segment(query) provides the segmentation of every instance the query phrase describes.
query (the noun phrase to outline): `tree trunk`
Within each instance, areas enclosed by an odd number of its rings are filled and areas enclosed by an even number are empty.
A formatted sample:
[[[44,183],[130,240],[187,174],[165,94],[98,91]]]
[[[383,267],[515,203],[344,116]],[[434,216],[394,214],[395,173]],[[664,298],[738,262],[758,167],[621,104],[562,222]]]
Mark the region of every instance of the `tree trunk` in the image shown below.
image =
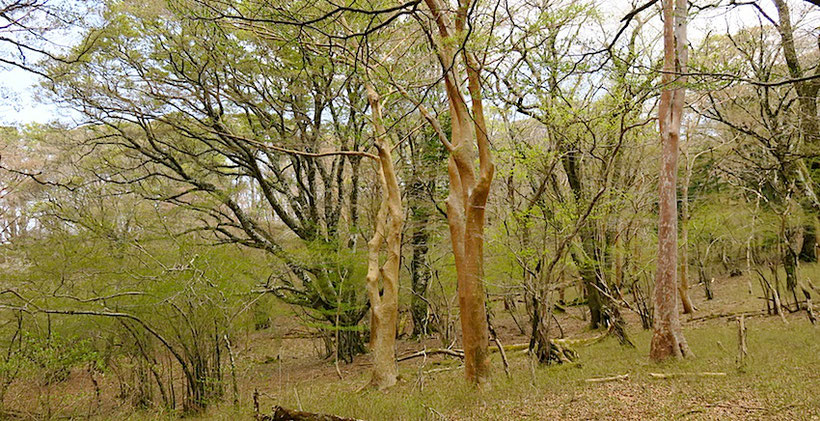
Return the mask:
[[[471,11],[471,1],[460,1],[453,23],[449,12],[450,6],[438,0],[424,0],[436,22],[440,41],[436,47],[440,60],[450,113],[452,134],[448,137],[436,119],[428,113],[423,112],[449,153],[448,167],[449,191],[447,202],[447,213],[458,284],[458,292],[463,344],[465,355],[465,374],[468,381],[481,385],[488,382],[490,373],[489,354],[489,332],[486,313],[483,279],[483,257],[485,210],[494,170],[483,109],[480,75],[480,64],[468,50],[449,41],[466,35],[465,26],[467,16]],[[458,75],[456,56],[460,52],[467,78],[472,108],[471,113],[461,90],[462,75]],[[475,171],[475,145],[478,149],[479,173]]]
[[[802,241],[800,233],[798,229],[784,229],[784,239],[782,261],[784,267],[787,290],[791,292],[795,301],[796,308],[799,309],[799,305],[796,293],[796,289],[798,282],[798,256],[800,247],[799,243]]]
[[[689,210],[689,201],[688,197],[689,185],[692,170],[691,165],[687,159],[686,167],[684,170],[684,178],[681,183],[681,215],[680,219],[681,229],[680,266],[680,278],[679,291],[684,314],[690,314],[694,312],[694,308],[689,295],[688,268],[688,232]]]
[[[675,73],[685,73],[687,56],[686,47],[686,20],[687,0],[663,0],[664,34],[664,71],[662,82],[664,87],[659,106],[659,119],[662,147],[661,170],[659,181],[659,217],[658,240],[659,244],[654,301],[654,329],[649,358],[659,362],[671,356],[680,357],[689,355],[690,351],[683,335],[677,308],[678,297],[677,278],[677,213],[676,190],[678,147],[683,107],[685,100],[685,87],[670,85],[675,82]],[[685,84],[685,77],[681,76],[676,83]]]
[[[803,242],[799,256],[800,261],[810,263],[817,262],[817,254],[816,250],[817,244],[817,238],[816,221],[813,217],[811,222],[804,224],[804,231]]]
[[[420,203],[424,200],[420,197],[426,186],[424,182],[417,179],[412,184],[410,188],[411,212],[413,231],[411,239],[412,253],[412,258],[410,266],[412,294],[411,301],[411,311],[413,323],[413,337],[425,336],[429,333],[428,322],[428,313],[427,290],[431,274],[430,269],[426,261],[428,250],[429,231],[427,225],[430,219],[428,209]]]
[[[380,389],[384,389],[396,385],[398,373],[395,351],[398,313],[398,288],[400,265],[403,216],[400,193],[392,159],[391,146],[388,141],[382,121],[379,96],[371,85],[367,85],[368,99],[370,103],[379,161],[379,173],[382,189],[382,199],[373,236],[368,243],[368,269],[366,278],[368,295],[371,303],[371,340],[374,366],[373,371],[372,384]],[[380,266],[380,253],[383,243],[386,243],[387,256],[384,264]],[[382,293],[380,294],[379,277],[382,281]]]
[[[598,288],[596,286],[598,282],[597,277],[597,271],[591,257],[589,257],[594,255],[594,245],[589,230],[585,229],[578,234],[581,236],[582,248],[586,256],[579,256],[574,250],[571,254],[578,268],[584,288],[585,296],[590,314],[590,329],[598,329],[603,321],[602,315],[603,299]]]

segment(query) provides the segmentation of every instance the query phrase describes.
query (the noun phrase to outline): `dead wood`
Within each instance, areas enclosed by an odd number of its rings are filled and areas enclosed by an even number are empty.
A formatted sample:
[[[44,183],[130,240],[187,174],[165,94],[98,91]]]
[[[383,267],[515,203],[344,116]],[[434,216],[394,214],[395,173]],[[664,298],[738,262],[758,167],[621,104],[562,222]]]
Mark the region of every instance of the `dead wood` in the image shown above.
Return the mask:
[[[464,353],[462,350],[454,349],[438,348],[440,349],[426,349],[410,354],[400,357],[396,360],[400,362],[408,360],[415,358],[441,354],[456,357],[462,359],[464,358]]]
[[[585,382],[590,383],[602,383],[614,381],[623,381],[629,379],[629,374],[627,374],[612,376],[609,377],[593,378],[586,379]]]
[[[728,375],[723,372],[691,372],[689,373],[649,373],[649,376],[654,379],[670,379],[686,377],[722,377]]]
[[[729,312],[717,313],[696,317],[692,317],[685,320],[688,322],[702,321],[715,319],[720,318],[734,318],[742,316],[747,317],[763,316],[767,315],[766,309],[755,312]]]
[[[577,355],[569,346],[580,345],[586,345],[599,341],[601,337],[586,339],[560,339],[550,340],[553,348],[561,354],[561,360],[574,360]],[[411,353],[397,358],[398,363],[399,362],[421,357],[426,357],[434,355],[444,355],[464,359],[464,353],[462,349],[439,348],[435,349],[426,349]],[[490,347],[487,352],[491,353],[519,351],[528,349],[529,343],[516,344],[501,346],[498,342],[495,347]]]
[[[313,413],[295,410],[289,410],[277,405],[273,407],[273,411],[272,415],[257,415],[257,420],[262,421],[362,421],[357,419],[341,417],[333,415]]]
[[[611,329],[597,336],[590,338],[583,338],[573,339],[569,338],[557,339],[551,341],[563,346],[585,346],[594,344],[602,340],[607,337],[610,333]]]

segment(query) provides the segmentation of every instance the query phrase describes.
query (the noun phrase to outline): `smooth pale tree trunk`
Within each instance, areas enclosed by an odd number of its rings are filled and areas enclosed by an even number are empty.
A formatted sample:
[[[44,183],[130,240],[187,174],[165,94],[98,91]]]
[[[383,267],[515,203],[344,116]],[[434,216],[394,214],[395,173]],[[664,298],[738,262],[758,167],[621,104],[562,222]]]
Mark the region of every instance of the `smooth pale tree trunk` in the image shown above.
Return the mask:
[[[662,146],[661,169],[659,181],[659,219],[658,238],[659,246],[654,297],[654,329],[649,357],[657,362],[672,357],[683,357],[691,354],[682,332],[677,305],[678,299],[677,264],[677,210],[676,197],[677,163],[682,113],[685,99],[684,76],[676,77],[676,73],[685,73],[687,56],[686,47],[686,22],[687,0],[663,0],[664,34],[664,71],[662,79],[663,89],[659,106],[659,122]]]
[[[366,277],[366,286],[371,305],[371,344],[373,355],[373,374],[371,384],[381,390],[396,385],[398,373],[395,353],[398,312],[398,290],[401,250],[401,236],[403,216],[400,192],[391,154],[391,146],[387,140],[381,115],[380,98],[372,86],[367,85],[368,99],[370,103],[379,161],[379,172],[382,188],[382,199],[378,213],[373,236],[368,243],[368,269]],[[381,247],[386,243],[386,256],[385,264],[380,264]],[[382,292],[380,295],[379,280],[381,279]]]
[[[452,133],[449,139],[434,117],[425,112],[425,116],[435,128],[438,136],[450,154],[448,162],[449,194],[447,201],[448,219],[457,277],[463,348],[465,353],[465,374],[468,381],[481,385],[489,382],[490,369],[489,354],[489,332],[487,320],[483,279],[483,257],[485,208],[494,171],[483,110],[480,76],[480,65],[472,54],[458,42],[453,42],[466,34],[465,23],[471,7],[471,0],[460,0],[452,20],[449,5],[439,0],[424,0],[435,20],[439,35],[435,46],[441,63],[451,119]],[[461,85],[464,75],[459,71],[458,54],[462,59],[462,64],[468,82],[472,111],[468,107]],[[478,149],[479,167],[478,175],[474,166],[476,145]]]

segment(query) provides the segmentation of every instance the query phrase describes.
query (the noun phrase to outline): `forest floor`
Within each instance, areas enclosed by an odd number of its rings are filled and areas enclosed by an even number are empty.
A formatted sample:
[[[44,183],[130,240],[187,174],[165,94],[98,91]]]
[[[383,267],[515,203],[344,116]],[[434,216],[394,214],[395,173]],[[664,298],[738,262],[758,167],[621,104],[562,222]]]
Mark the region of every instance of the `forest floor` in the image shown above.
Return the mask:
[[[367,390],[370,366],[368,355],[357,359],[353,364],[339,364],[339,373],[331,362],[317,360],[312,345],[262,336],[254,338],[251,345],[257,361],[244,368],[241,396],[247,401],[256,389],[263,412],[274,405],[370,420],[428,420],[601,419],[820,419],[820,327],[811,326],[804,311],[787,315],[785,324],[778,316],[766,316],[760,312],[765,306],[755,281],[749,294],[749,284],[743,276],[715,281],[713,300],[705,300],[702,286],[694,286],[690,292],[698,311],[692,316],[682,316],[685,335],[695,356],[685,360],[659,364],[648,361],[650,331],[642,330],[637,315],[627,314],[630,338],[636,347],[623,347],[613,338],[576,348],[580,357],[577,363],[540,367],[522,352],[509,352],[510,376],[505,375],[499,353],[492,354],[493,375],[491,389],[479,392],[465,383],[459,360],[441,355],[399,362],[401,380],[398,386],[386,391]],[[557,318],[567,338],[592,338],[600,333],[589,330],[582,316],[585,307],[571,307]],[[748,359],[744,368],[737,363],[737,321],[716,315],[741,312],[762,314],[744,319],[748,330]],[[504,345],[527,342],[501,304],[495,311],[496,329]],[[405,339],[399,343],[399,356],[426,348],[443,347],[439,340],[420,341]],[[695,376],[655,380],[649,373],[700,373],[704,372],[726,373],[718,377]],[[247,414],[248,405],[237,414],[225,408],[212,410],[204,419],[228,419]],[[588,379],[628,374],[627,380],[591,384]],[[270,350],[280,350],[280,359],[270,358]]]
[[[666,419],[747,419],[820,420],[820,326],[811,326],[804,311],[786,315],[786,323],[778,317],[764,315],[760,289],[755,281],[750,295],[747,279],[742,276],[715,281],[713,300],[705,300],[703,286],[695,286],[689,291],[698,311],[692,316],[683,315],[684,333],[695,357],[659,364],[648,361],[651,331],[643,330],[636,314],[625,311],[629,335],[636,347],[622,346],[612,337],[587,345],[574,347],[580,356],[576,363],[539,367],[523,351],[509,351],[510,376],[505,375],[499,353],[492,353],[492,387],[479,391],[465,383],[460,359],[438,355],[399,362],[400,384],[384,392],[367,388],[371,368],[369,355],[357,357],[351,365],[318,358],[321,343],[316,339],[292,337],[305,330],[294,325],[292,317],[275,320],[272,328],[237,339],[235,348],[240,406],[232,406],[230,386],[224,403],[212,407],[205,413],[187,418],[197,420],[253,420],[253,397],[256,390],[262,413],[274,405],[369,420]],[[81,418],[106,419],[174,419],[177,414],[163,414],[153,410],[135,412],[111,398],[102,397],[110,402]],[[575,306],[556,316],[566,338],[594,338],[602,333],[588,329],[583,306]],[[65,400],[64,410],[80,409],[84,400],[93,400],[92,390],[80,374],[62,392],[56,391],[51,394]],[[528,341],[498,302],[493,322],[504,345],[520,344]],[[748,358],[744,367],[737,363],[738,324],[726,313],[757,313],[744,319],[748,330]],[[443,346],[439,339],[416,340],[405,337],[399,341],[399,356]],[[719,376],[686,376],[663,379],[654,378],[650,373],[705,373],[726,373]],[[593,384],[587,380],[628,374],[627,379]]]

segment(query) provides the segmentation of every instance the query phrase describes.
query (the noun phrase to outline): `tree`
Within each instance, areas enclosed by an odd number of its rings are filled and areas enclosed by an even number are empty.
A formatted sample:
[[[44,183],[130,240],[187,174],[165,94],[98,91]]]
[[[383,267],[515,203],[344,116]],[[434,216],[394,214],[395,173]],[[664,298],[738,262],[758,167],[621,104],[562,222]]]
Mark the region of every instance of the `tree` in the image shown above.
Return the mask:
[[[642,111],[646,101],[655,95],[650,85],[654,75],[635,74],[630,69],[653,59],[636,55],[636,42],[643,25],[636,25],[625,47],[606,56],[586,53],[599,47],[600,38],[585,35],[586,29],[596,24],[599,12],[593,3],[571,1],[550,4],[544,7],[525,4],[508,17],[514,24],[508,42],[501,43],[497,54],[503,57],[494,74],[501,85],[495,94],[501,101],[533,121],[516,123],[523,128],[526,124],[540,127],[535,134],[513,140],[514,166],[530,172],[531,184],[512,189],[521,194],[524,205],[516,209],[513,218],[521,220],[512,226],[520,230],[524,249],[531,249],[527,259],[517,255],[516,261],[523,266],[527,292],[538,296],[537,301],[527,297],[527,302],[548,300],[542,281],[552,282],[565,275],[549,273],[556,265],[548,263],[568,256],[583,285],[583,297],[589,309],[591,328],[607,328],[625,344],[629,343],[620,314],[625,254],[623,245],[630,224],[638,214],[625,211],[627,200],[640,178],[641,169],[630,165],[630,153],[645,154],[642,129],[651,121]],[[557,237],[545,244],[536,246],[525,244],[539,238],[541,228]],[[543,228],[536,223],[537,218],[548,221]],[[591,76],[591,69],[596,69],[599,76]],[[610,58],[613,66],[604,67]]]
[[[216,244],[231,243],[263,251],[277,258],[282,265],[273,269],[265,289],[285,301],[307,309],[309,318],[319,325],[339,357],[348,361],[365,349],[358,323],[369,310],[360,269],[352,257],[356,252],[356,233],[359,159],[371,156],[364,145],[366,120],[362,116],[367,103],[361,79],[339,78],[340,64],[322,51],[314,51],[310,38],[298,38],[299,31],[289,26],[268,28],[272,31],[262,35],[217,21],[192,19],[190,8],[175,9],[157,1],[146,8],[127,3],[111,5],[105,16],[105,29],[93,34],[97,41],[83,62],[55,67],[54,93],[84,114],[94,133],[82,146],[92,150],[105,150],[119,159],[96,160],[91,153],[80,164],[96,174],[98,179],[141,194],[148,199],[173,205],[199,216],[187,232],[204,234]]]
[[[765,16],[774,24],[774,20],[765,15],[760,17],[761,25],[720,36],[712,36],[705,39],[702,49],[708,56],[705,62],[745,76],[745,83],[733,82],[706,92],[708,102],[696,110],[712,120],[719,122],[736,140],[737,146],[733,148],[733,158],[720,168],[750,194],[748,200],[758,203],[780,216],[781,231],[777,261],[782,264],[786,273],[786,287],[796,296],[794,289],[798,283],[798,257],[805,245],[814,248],[802,239],[813,232],[818,201],[816,194],[816,181],[812,179],[808,163],[816,153],[816,147],[804,128],[812,123],[810,113],[805,112],[806,95],[817,95],[809,91],[813,80],[793,79],[801,65],[778,52],[789,50],[784,44],[790,44],[793,49],[799,44],[807,54],[811,40],[796,39],[783,35],[795,33],[786,21],[776,27],[761,24]],[[780,290],[777,279],[773,289]],[[793,51],[787,55],[794,57],[797,53]],[[783,19],[789,18],[785,9]]]
[[[678,312],[677,245],[677,205],[676,194],[680,130],[685,100],[685,88],[688,56],[686,36],[687,0],[663,0],[663,17],[664,61],[662,81],[663,85],[658,111],[658,117],[662,147],[661,170],[659,182],[659,199],[658,254],[654,298],[654,329],[649,357],[657,362],[672,357],[682,357],[691,355],[687,342],[683,336]]]
[[[404,217],[398,182],[391,152],[392,146],[388,140],[381,113],[381,99],[372,84],[367,84],[367,91],[375,137],[375,144],[379,155],[379,177],[382,187],[382,197],[377,216],[373,236],[368,243],[368,257],[367,288],[371,306],[371,340],[374,356],[374,366],[372,383],[380,389],[393,386],[397,382],[398,371],[396,360],[395,346],[398,318],[398,292],[401,252],[402,228]],[[387,257],[384,265],[380,264],[380,251],[382,243],[386,243]],[[382,279],[383,288],[380,294],[378,278]]]
[[[447,96],[452,128],[451,136],[447,136],[433,117],[427,114],[428,121],[436,128],[437,135],[450,154],[448,159],[449,193],[447,201],[447,216],[457,274],[459,303],[462,332],[462,340],[465,356],[465,375],[469,381],[480,385],[489,382],[490,369],[489,354],[489,331],[487,322],[483,276],[485,211],[494,171],[483,107],[481,76],[482,65],[466,43],[468,34],[466,28],[475,9],[472,0],[460,0],[457,8],[453,13],[439,0],[425,0],[438,31],[438,35],[433,46],[438,56]],[[463,75],[466,75],[471,102],[469,108],[461,88]],[[476,145],[478,150],[479,170],[477,174],[474,165]]]
[[[54,40],[64,36],[66,32],[82,24],[89,11],[89,5],[77,0],[65,0],[60,2],[47,0],[5,0],[0,3],[0,66],[13,67],[42,76],[49,77],[42,69],[38,62],[43,59],[66,63],[78,61],[88,48],[77,48],[75,54],[63,56],[62,46]]]
[[[817,100],[820,93],[820,66],[815,67],[812,79],[804,80],[805,73],[798,57],[794,37],[789,6],[784,0],[773,0],[778,12],[779,22],[776,26],[781,38],[781,49],[791,78],[795,80],[795,89],[799,105],[799,119],[798,125],[802,142],[806,148],[815,153],[820,147],[820,118],[818,114]],[[797,254],[805,260],[812,262],[817,261],[816,246],[816,231],[817,215],[820,210],[820,202],[817,198],[815,185],[804,186],[809,206],[815,215],[811,220],[804,224],[804,240]],[[788,282],[792,290],[797,281],[791,278]],[[801,180],[801,184],[813,184],[810,179]],[[789,266],[795,267],[791,272],[796,272],[796,262],[790,262]],[[797,256],[790,256],[795,253],[789,253],[788,260],[795,260]],[[820,48],[820,34],[818,36],[818,48]],[[792,278],[797,278],[795,273]]]

